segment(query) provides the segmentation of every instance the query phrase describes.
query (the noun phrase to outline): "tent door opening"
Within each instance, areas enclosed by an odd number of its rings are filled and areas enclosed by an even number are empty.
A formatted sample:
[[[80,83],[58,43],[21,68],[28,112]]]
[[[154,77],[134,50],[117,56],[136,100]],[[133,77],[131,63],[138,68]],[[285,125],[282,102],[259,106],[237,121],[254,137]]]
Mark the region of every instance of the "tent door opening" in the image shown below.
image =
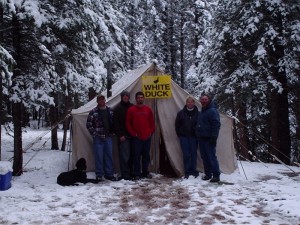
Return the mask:
[[[164,175],[165,176],[170,178],[174,178],[177,177],[177,176],[170,163],[166,150],[164,141],[162,135],[161,136],[159,144],[159,170],[160,174]]]

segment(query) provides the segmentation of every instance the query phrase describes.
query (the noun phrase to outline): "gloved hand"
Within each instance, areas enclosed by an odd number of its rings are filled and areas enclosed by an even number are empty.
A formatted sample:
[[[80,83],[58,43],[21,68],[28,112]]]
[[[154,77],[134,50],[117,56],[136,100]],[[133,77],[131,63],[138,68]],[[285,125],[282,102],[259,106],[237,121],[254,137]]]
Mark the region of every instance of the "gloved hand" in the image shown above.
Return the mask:
[[[217,143],[217,137],[212,136],[211,138],[210,136],[209,143],[209,144],[215,147]]]

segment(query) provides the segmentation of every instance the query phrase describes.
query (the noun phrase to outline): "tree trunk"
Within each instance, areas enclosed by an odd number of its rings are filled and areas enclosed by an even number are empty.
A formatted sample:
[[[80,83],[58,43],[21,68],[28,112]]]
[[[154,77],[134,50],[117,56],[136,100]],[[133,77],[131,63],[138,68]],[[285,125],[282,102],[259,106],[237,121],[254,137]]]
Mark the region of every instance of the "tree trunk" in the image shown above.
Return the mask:
[[[1,146],[2,146],[2,128],[2,121],[4,117],[3,109],[2,105],[3,97],[3,89],[2,85],[3,85],[2,75],[0,75],[0,162],[1,160],[2,150]],[[0,4],[0,28],[4,27],[3,26],[3,4]],[[3,43],[3,32],[0,32],[0,43]],[[2,74],[2,70],[0,67],[0,74]]]
[[[184,46],[185,48],[184,43],[184,30],[183,32],[184,28],[184,21],[185,23],[183,15],[181,15],[180,26],[181,31],[180,34],[180,85],[181,83],[180,87],[184,89],[185,85],[184,68]]]
[[[274,92],[272,93],[271,108],[271,143],[272,145],[270,149],[271,154],[275,155],[277,157],[283,162],[286,164],[290,164],[290,155],[291,151],[290,150],[291,146],[290,133],[289,126],[288,115],[287,98],[286,100],[284,96],[285,95]]]
[[[195,58],[194,62],[196,69],[199,65],[199,59],[195,56],[197,56],[197,51],[200,45],[200,40],[199,35],[203,33],[203,30],[200,31],[199,29],[200,23],[199,25],[199,20],[202,15],[202,11],[200,14],[200,9],[198,7],[198,3],[197,5],[195,0],[194,5],[194,11],[195,13],[194,22],[196,30],[195,28],[194,33],[194,54]]]
[[[271,152],[279,158],[283,163],[290,165],[291,149],[291,142],[289,120],[289,110],[286,71],[278,66],[279,62],[284,56],[284,48],[282,44],[280,39],[276,40],[275,48],[272,47],[269,51],[269,55],[271,55],[270,61],[273,66],[271,71],[274,79],[281,84],[283,90],[281,93],[277,90],[273,90],[271,94],[271,123],[272,131],[271,129],[272,139],[272,145],[276,148],[272,148]],[[278,27],[280,28],[280,36],[283,36],[283,29],[282,25],[281,16],[277,15],[276,19]]]
[[[41,125],[42,114],[41,109],[39,109],[37,113],[37,118],[38,128],[39,130],[41,126],[40,123]]]
[[[51,106],[49,111],[49,115],[51,127],[51,149],[53,150],[57,150],[59,149],[58,140],[57,132],[58,128],[58,111],[57,107],[53,106]]]
[[[3,114],[2,99],[3,99],[2,94],[3,91],[1,90],[3,90],[2,85],[2,76],[0,76],[0,162],[1,160],[2,150],[1,145],[2,147],[2,137],[1,139],[2,135],[2,118],[4,117]],[[0,73],[1,75],[1,71],[0,69]]]
[[[271,94],[270,105],[271,112],[270,115],[270,125],[271,131],[270,129],[271,139],[271,146],[269,146],[269,152],[277,157],[279,156],[280,144],[280,132],[277,132],[280,130],[279,125],[279,120],[278,122],[279,114],[278,116],[279,111],[278,110],[279,106],[278,97],[277,93],[273,91]]]
[[[129,43],[130,59],[130,64],[129,62],[130,69],[132,69],[134,68],[134,64],[135,46],[135,29],[136,29],[134,20],[136,19],[136,11],[134,7],[134,6],[133,2],[130,6],[131,22],[129,34],[129,39],[130,45]]]
[[[69,129],[71,116],[67,116],[71,113],[72,103],[72,98],[71,94],[68,94],[68,96],[65,96],[65,110],[64,114],[63,129],[64,133],[63,134],[63,139],[61,149],[61,151],[66,151],[67,139],[67,133]]]
[[[70,123],[70,118],[72,117],[66,117],[64,121],[63,122],[63,131],[64,131],[63,135],[63,139],[61,149],[61,151],[66,151],[67,139],[67,133],[69,129]]]
[[[238,100],[236,103],[237,117],[239,119],[239,123],[237,123],[237,132],[238,144],[239,148],[238,149],[240,154],[246,159],[253,160],[252,156],[249,152],[249,142],[248,133],[249,135],[248,128],[248,124],[246,114],[246,107],[244,103]]]
[[[295,76],[297,77],[290,87],[290,94],[295,98],[291,100],[293,104],[289,104],[295,116],[295,121],[291,126],[291,127],[295,127],[295,133],[293,137],[292,145],[293,153],[291,157],[294,164],[291,165],[296,165],[300,166],[300,73],[299,68],[295,69]],[[289,16],[291,25],[292,23],[296,24],[299,19],[299,12],[298,8],[295,4],[295,0],[287,0],[285,4],[289,5],[290,6],[294,6],[291,11]],[[300,54],[298,53],[296,57],[295,56],[293,60],[300,64]],[[295,48],[294,43],[291,43],[290,48]]]
[[[286,78],[285,81],[279,79],[285,87],[283,93],[278,96],[279,103],[280,103],[278,111],[278,116],[279,128],[277,132],[279,133],[280,141],[280,149],[281,153],[278,158],[286,164],[290,165],[291,161],[290,162],[291,156],[291,141],[290,132],[289,113],[288,98],[286,86]]]
[[[296,96],[295,100],[296,104],[294,109],[296,117],[296,131],[294,145],[294,152],[295,150],[293,157],[294,160],[292,161],[298,161],[296,162],[300,163],[300,84],[299,84],[296,90]],[[299,74],[299,79],[297,80],[300,80],[300,76]]]
[[[172,74],[172,77],[175,82],[179,81],[178,80],[178,75],[176,71],[177,54],[178,46],[176,46],[176,34],[175,30],[174,13],[172,13],[172,11],[174,8],[174,3],[171,3],[171,14],[169,31],[170,38],[169,42],[170,54],[170,74]]]
[[[14,102],[12,105],[12,113],[14,129],[14,152],[13,171],[13,175],[16,176],[20,176],[22,173],[23,162],[22,139],[22,103],[20,102]],[[16,86],[16,79],[21,75],[20,72],[22,70],[21,65],[21,43],[20,24],[16,15],[13,15],[12,19],[13,35],[13,46],[14,52],[13,56],[16,62],[16,65],[13,71],[13,75],[12,80],[13,81],[12,86]]]
[[[13,171],[13,175],[16,176],[20,176],[23,172],[22,167],[23,169],[23,160],[22,141],[22,121],[21,123],[22,115],[22,103],[13,103],[12,109],[14,129],[14,152]]]
[[[107,63],[107,98],[111,97],[112,93],[111,86],[112,88],[112,64],[110,60]]]

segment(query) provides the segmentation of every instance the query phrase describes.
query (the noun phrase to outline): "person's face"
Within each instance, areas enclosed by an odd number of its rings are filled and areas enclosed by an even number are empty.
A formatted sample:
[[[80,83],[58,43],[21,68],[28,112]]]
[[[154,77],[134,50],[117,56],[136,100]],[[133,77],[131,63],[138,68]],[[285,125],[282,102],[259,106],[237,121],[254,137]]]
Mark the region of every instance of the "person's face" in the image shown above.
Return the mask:
[[[106,102],[105,99],[106,98],[100,97],[98,100],[98,106],[100,107],[104,107]]]
[[[186,105],[188,109],[190,109],[194,108],[195,104],[195,103],[192,99],[188,99],[186,102]]]
[[[144,96],[142,95],[137,95],[136,97],[136,101],[137,105],[143,105],[144,101]]]
[[[128,97],[130,96],[125,95],[122,97],[122,101],[126,103],[128,102],[130,98]]]
[[[201,96],[200,98],[200,102],[203,108],[204,107],[205,107],[209,105],[210,101],[208,97],[206,96]]]

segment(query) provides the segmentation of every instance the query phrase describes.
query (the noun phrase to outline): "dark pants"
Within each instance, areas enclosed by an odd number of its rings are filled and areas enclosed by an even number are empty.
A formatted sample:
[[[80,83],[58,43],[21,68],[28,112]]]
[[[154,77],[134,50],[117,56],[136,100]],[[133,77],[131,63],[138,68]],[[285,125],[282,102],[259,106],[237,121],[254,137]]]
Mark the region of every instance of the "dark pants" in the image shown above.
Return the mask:
[[[131,176],[132,169],[131,150],[131,138],[126,138],[126,140],[124,141],[119,142],[119,152],[120,164],[121,174],[123,178],[130,178]]]
[[[132,140],[133,155],[134,167],[133,172],[133,176],[141,176],[141,171],[144,175],[147,174],[148,174],[148,168],[150,161],[150,153],[151,141],[151,137],[150,137],[146,140],[141,140],[135,137]],[[142,161],[142,172],[141,169],[141,159]]]
[[[208,138],[200,138],[199,141],[200,154],[203,162],[204,170],[205,175],[210,178],[213,176],[214,177],[218,177],[220,176],[220,172],[219,165],[216,154],[216,146],[210,144]]]
[[[194,137],[185,137],[181,136],[180,139],[180,143],[183,155],[183,159],[185,174],[187,176],[191,175],[196,176],[198,175],[198,173],[196,169],[197,165],[197,139]]]

